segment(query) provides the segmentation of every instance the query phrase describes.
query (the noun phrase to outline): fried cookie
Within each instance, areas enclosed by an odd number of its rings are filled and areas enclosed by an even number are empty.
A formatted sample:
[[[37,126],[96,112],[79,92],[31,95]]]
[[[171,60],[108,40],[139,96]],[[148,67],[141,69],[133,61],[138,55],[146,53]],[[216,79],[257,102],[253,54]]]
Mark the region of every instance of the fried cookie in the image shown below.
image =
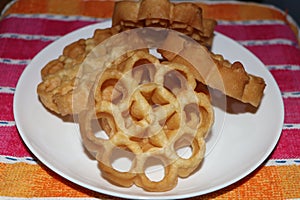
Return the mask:
[[[75,82],[76,78],[78,78],[78,71],[83,61],[93,48],[106,39],[115,34],[119,32],[119,27],[112,27],[114,28],[100,29],[95,30],[93,37],[86,39],[80,39],[66,46],[63,50],[62,54],[58,58],[53,60],[49,62],[43,67],[41,71],[42,81],[37,88],[37,92],[42,103],[50,110],[54,112],[63,116],[70,114],[73,114],[72,103],[73,94]]]
[[[211,52],[205,47],[190,40],[190,38],[173,36],[174,32],[170,32],[162,47],[158,51],[167,61],[183,64],[189,68],[198,81],[214,89],[216,89],[233,98],[239,100],[244,103],[249,103],[255,107],[259,106],[262,98],[264,89],[266,85],[263,78],[247,73],[242,63],[238,61],[232,63],[227,60],[221,55],[215,54]]]
[[[112,22],[113,26],[118,25],[124,30],[142,27],[158,27],[167,28],[178,31],[187,35],[197,41],[201,44],[210,48],[212,45],[214,27],[216,26],[216,20],[203,18],[203,12],[201,8],[195,4],[188,2],[172,3],[168,0],[141,0],[137,2],[131,1],[124,1],[116,2],[112,18]]]
[[[196,170],[204,158],[205,148],[205,139],[214,121],[213,110],[209,98],[206,94],[195,92],[196,81],[187,67],[181,64],[166,62],[160,62],[157,58],[146,52],[137,50],[127,57],[122,57],[123,62],[114,63],[110,66],[98,77],[91,94],[88,109],[80,114],[79,121],[83,143],[88,150],[96,158],[103,177],[112,183],[124,187],[136,185],[148,191],[160,192],[170,190],[176,186],[179,177],[187,177]],[[163,177],[159,180],[152,180],[145,170],[154,160],[163,166]],[[130,154],[131,163],[127,170],[119,169],[112,164],[116,153],[124,156]],[[187,158],[180,154],[178,150],[185,147],[191,148],[192,153]],[[96,126],[104,131],[105,135],[99,136]]]

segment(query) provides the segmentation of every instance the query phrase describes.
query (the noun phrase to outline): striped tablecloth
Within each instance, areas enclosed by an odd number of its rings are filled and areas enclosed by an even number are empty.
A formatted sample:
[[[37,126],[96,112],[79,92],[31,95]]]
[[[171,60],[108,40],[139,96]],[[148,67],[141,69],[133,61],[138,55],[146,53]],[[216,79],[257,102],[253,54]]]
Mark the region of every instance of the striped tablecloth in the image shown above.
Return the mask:
[[[13,113],[13,101],[16,85],[20,76],[27,65],[36,54],[50,43],[70,32],[84,26],[102,21],[112,16],[114,1],[80,0],[19,0],[12,3],[5,11],[0,22],[0,199],[21,198],[44,198],[49,197],[58,198],[113,198],[80,187],[66,180],[47,168],[33,156],[21,140],[15,124]],[[281,137],[277,146],[268,159],[257,169],[245,178],[221,190],[202,196],[204,198],[229,199],[264,199],[268,198],[275,199],[300,198],[300,58],[299,35],[297,27],[286,13],[272,7],[249,3],[225,2],[217,3],[198,3],[204,9],[204,16],[216,19],[218,23],[216,30],[232,38],[255,54],[265,65],[277,82],[281,91],[285,109],[285,119]]]

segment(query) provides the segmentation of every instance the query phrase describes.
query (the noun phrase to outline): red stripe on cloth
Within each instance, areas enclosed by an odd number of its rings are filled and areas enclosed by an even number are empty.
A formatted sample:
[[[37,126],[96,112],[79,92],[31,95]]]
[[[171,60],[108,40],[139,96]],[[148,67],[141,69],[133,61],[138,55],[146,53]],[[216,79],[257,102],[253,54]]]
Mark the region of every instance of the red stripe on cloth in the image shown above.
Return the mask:
[[[283,130],[282,133],[280,140],[271,156],[272,159],[285,159],[300,158],[300,139],[299,128],[298,130],[292,129],[285,129],[287,130]]]
[[[0,56],[4,58],[19,59],[30,59],[34,57],[38,52],[52,42],[53,41],[48,41],[46,42],[38,40],[29,40],[19,39],[3,38],[1,39],[0,40],[1,45],[0,48]]]
[[[2,33],[16,33],[25,34],[40,35],[55,36],[64,35],[79,28],[92,24],[97,23],[96,21],[87,21],[75,20],[67,21],[55,20],[51,20],[44,18],[30,18],[30,20],[26,18],[9,17],[11,18],[6,18],[1,21],[0,31],[0,35]]]
[[[217,25],[215,29],[217,31],[226,35],[235,40],[257,40],[276,39],[280,38],[283,39],[287,39],[297,43],[297,39],[295,35],[291,29],[286,25]]]
[[[13,97],[14,95],[12,94],[0,93],[0,120],[9,121],[14,121],[13,110]]]
[[[10,64],[0,63],[0,86],[5,87],[16,87],[16,85],[20,76],[22,73],[26,66],[24,65],[18,65]]]
[[[295,46],[285,45],[279,44],[276,44],[272,45],[264,45],[250,46],[246,46],[247,50],[248,49],[256,55],[264,64],[269,65],[287,65],[285,64],[298,65],[300,62],[300,48],[296,48]]]
[[[300,123],[300,97],[298,98],[285,98],[283,99],[285,111],[285,117],[284,122],[287,123]]]
[[[3,155],[20,157],[25,156],[31,156],[28,149],[26,147],[23,143],[21,138],[15,126],[4,126],[0,127],[0,154]]]
[[[300,91],[300,71],[298,70],[293,71],[289,70],[272,70],[269,72],[271,72],[277,83],[279,87],[282,92],[299,91]],[[299,55],[300,57],[300,54]]]

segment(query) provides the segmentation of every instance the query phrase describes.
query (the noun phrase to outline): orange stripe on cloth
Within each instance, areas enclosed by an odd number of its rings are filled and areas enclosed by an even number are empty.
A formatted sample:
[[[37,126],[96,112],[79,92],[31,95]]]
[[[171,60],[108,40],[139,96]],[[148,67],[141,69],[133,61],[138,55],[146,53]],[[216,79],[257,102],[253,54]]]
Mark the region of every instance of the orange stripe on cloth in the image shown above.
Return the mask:
[[[0,163],[0,196],[29,197],[87,197],[108,198],[105,195],[99,194],[76,185],[61,177],[43,166],[27,164],[23,163],[9,164]],[[293,165],[287,166],[265,166],[258,169],[245,178],[232,185],[218,191],[202,196],[205,199],[215,198],[218,199],[236,199],[240,198],[247,199],[266,199],[272,197],[276,199],[296,198],[300,196],[300,170],[299,166]]]
[[[249,175],[245,178],[223,189],[213,193],[207,195],[203,195],[204,199],[212,199],[210,198],[219,199],[275,199],[300,198],[300,184],[299,180],[300,176],[300,170],[299,166],[293,165],[288,166],[275,166],[261,167],[254,172]]]
[[[37,0],[18,0],[6,11],[5,15],[12,14],[12,13],[17,14],[50,14],[73,15],[82,15],[91,17],[104,18],[109,18],[112,16],[114,5],[114,1],[91,1],[69,0]]]
[[[298,27],[294,24],[289,21],[287,17],[287,13],[282,12],[274,7],[262,4],[252,3],[237,3],[213,3],[209,4],[203,3],[197,3],[203,10],[203,17],[210,18],[218,20],[229,20],[233,21],[240,20],[279,20],[283,21],[290,26],[293,31],[298,39],[299,40],[298,36],[299,32]]]
[[[108,18],[112,16],[114,5],[114,1],[91,1],[69,0],[60,1],[60,0],[20,0],[15,2],[5,14],[16,13],[50,13],[54,14],[75,15],[83,15],[93,17],[106,17]],[[244,20],[267,19],[286,20],[286,16],[280,12],[269,7],[250,3],[246,4],[242,3],[222,3],[216,4],[196,3],[204,10],[203,13],[204,16],[210,18],[226,20]]]
[[[89,190],[81,187],[69,181],[58,175],[44,166],[22,163],[8,164],[0,163],[0,199],[2,195],[3,196],[24,197],[30,198],[31,197],[88,197],[107,198],[109,197]]]
[[[97,1],[93,0],[89,1],[71,0],[66,0],[62,1],[58,0],[19,0],[14,3],[7,11],[5,15],[12,13],[26,14],[41,13],[59,14],[66,15],[82,15],[91,17],[104,18],[110,18],[112,15],[114,7],[114,1]],[[203,3],[197,3],[203,10],[203,15],[208,18],[211,18],[219,20],[281,20],[288,24],[291,28],[299,40],[298,36],[299,32],[298,27],[287,19],[287,14],[267,5],[263,5],[254,3],[213,3],[209,4]]]
[[[222,3],[214,4],[216,3],[209,4],[201,3],[197,3],[203,10],[203,16],[209,18],[219,19],[224,20],[259,20],[263,19],[270,20],[281,20],[285,21],[286,19],[286,15],[285,17],[282,13],[277,10],[275,10],[268,6],[264,6],[259,4],[249,3]]]

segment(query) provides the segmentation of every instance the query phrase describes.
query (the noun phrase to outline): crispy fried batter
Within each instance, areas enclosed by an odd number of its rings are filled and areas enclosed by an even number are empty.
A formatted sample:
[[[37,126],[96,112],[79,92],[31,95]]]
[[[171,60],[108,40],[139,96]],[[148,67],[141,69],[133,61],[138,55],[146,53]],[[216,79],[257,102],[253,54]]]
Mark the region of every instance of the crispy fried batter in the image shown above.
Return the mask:
[[[202,9],[195,4],[189,2],[187,3],[172,3],[167,0],[141,0],[137,2],[129,1],[121,1],[116,3],[114,9],[112,20],[113,25],[120,25],[123,30],[141,27],[158,27],[169,28],[183,33],[189,36],[201,44],[210,48],[212,45],[213,32],[216,25],[216,21],[212,19],[207,19],[202,17]]]
[[[41,71],[42,78],[42,82],[37,86],[37,92],[39,96],[42,103],[50,110],[63,116],[70,114],[74,114],[72,107],[72,102],[74,87],[74,83],[77,76],[80,66],[86,57],[90,52],[93,48],[106,39],[115,34],[119,32],[119,29],[116,25],[116,27],[104,29],[97,29],[94,33],[93,37],[88,39],[81,39],[77,41],[72,43],[64,48],[62,55],[55,59],[49,62]]]
[[[188,38],[182,37],[174,37],[172,31],[170,33],[159,51],[164,58],[171,62],[179,63],[183,64],[189,68],[198,81],[212,88],[216,89],[233,98],[252,105],[258,107],[261,101],[266,84],[262,78],[249,74],[245,70],[241,62],[230,63],[229,61],[224,59],[222,55],[218,55],[211,52],[205,47],[193,42]]]
[[[205,147],[205,138],[213,123],[213,110],[207,95],[195,92],[196,80],[187,68],[180,64],[165,62],[161,63],[157,58],[144,51],[135,51],[130,56],[121,58],[123,67],[113,64],[104,71],[98,78],[98,82],[94,86],[94,95],[91,96],[89,108],[85,112],[81,113],[79,119],[83,141],[86,147],[97,159],[103,176],[111,182],[124,187],[128,187],[134,184],[148,191],[168,191],[176,186],[178,177],[187,177],[198,167],[204,157]],[[121,171],[114,167],[112,159],[115,149],[134,155],[131,167],[128,171]],[[146,174],[147,163],[152,159],[158,159],[164,168],[164,177],[158,181],[151,180]],[[104,138],[99,138],[93,128],[93,121],[97,121],[108,135]],[[191,147],[192,153],[189,158],[183,158],[176,151],[183,147]]]

